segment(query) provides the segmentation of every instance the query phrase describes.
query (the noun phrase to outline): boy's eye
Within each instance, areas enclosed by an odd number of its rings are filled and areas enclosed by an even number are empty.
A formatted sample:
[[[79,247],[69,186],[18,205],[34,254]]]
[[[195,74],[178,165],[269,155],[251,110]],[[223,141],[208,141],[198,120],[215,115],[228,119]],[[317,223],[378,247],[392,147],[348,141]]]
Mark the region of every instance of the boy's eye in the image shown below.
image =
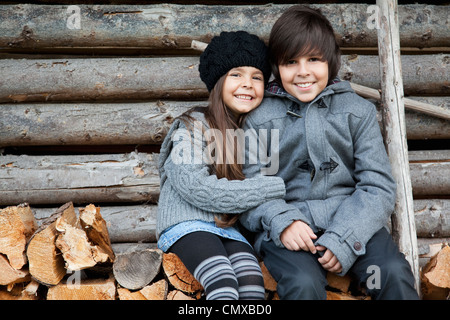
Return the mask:
[[[263,81],[263,77],[261,76],[255,76],[252,78],[259,81]]]

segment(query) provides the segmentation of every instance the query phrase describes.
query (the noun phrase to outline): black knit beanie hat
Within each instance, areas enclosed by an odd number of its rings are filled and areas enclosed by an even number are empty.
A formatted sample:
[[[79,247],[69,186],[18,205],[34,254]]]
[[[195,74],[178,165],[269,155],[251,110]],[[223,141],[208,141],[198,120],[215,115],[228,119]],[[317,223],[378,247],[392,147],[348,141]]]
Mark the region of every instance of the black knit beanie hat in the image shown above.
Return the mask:
[[[263,72],[265,86],[267,84],[271,74],[271,68],[268,59],[268,49],[264,42],[255,35],[242,31],[234,32],[221,32],[220,36],[215,36],[211,41],[200,57],[199,71],[201,80],[205,83],[209,92],[213,89],[217,81],[232,68],[246,66],[255,67]]]

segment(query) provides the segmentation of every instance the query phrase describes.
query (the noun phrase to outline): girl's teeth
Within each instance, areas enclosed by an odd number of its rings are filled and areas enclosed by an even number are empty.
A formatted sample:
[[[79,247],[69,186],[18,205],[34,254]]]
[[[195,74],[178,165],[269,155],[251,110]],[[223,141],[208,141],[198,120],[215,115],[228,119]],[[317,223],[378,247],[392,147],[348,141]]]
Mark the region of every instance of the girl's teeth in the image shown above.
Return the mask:
[[[235,96],[239,99],[251,100],[252,98],[249,96],[245,96],[237,95],[239,96]]]
[[[308,87],[312,85],[312,83],[297,83],[296,85],[302,88],[304,88]]]

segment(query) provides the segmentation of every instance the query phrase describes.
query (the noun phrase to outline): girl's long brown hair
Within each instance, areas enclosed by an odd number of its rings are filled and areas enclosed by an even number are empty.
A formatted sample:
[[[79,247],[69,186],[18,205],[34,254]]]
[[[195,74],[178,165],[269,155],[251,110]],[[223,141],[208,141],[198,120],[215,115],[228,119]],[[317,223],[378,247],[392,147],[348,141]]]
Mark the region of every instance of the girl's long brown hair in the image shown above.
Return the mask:
[[[218,129],[222,134],[223,140],[222,147],[218,146],[215,149],[216,154],[214,155],[215,159],[222,159],[213,163],[213,170],[218,179],[225,178],[229,180],[244,180],[245,177],[242,171],[242,165],[237,162],[237,151],[239,141],[235,141],[229,138],[229,131],[227,134],[227,129],[238,129],[242,123],[243,119],[242,115],[235,119],[223,101],[222,97],[223,85],[225,81],[226,75],[223,75],[217,82],[215,86],[211,91],[209,96],[208,107],[203,111],[207,122],[211,129]],[[239,217],[237,214],[222,214],[220,217],[216,216],[215,221],[218,226],[224,228],[234,225]],[[227,142],[230,146],[235,148],[234,152],[226,152]],[[226,159],[230,154],[234,155],[234,159]],[[194,120],[187,113],[184,118],[188,118]]]

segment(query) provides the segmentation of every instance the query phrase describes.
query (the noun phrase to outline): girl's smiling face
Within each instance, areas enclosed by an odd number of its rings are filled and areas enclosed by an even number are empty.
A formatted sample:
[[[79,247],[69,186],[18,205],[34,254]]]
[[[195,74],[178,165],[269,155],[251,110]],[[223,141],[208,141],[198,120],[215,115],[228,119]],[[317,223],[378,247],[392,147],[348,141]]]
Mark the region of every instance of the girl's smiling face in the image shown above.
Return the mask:
[[[312,55],[304,55],[290,60],[285,64],[281,64],[278,66],[279,72],[283,87],[286,91],[299,100],[303,102],[309,102],[319,95],[327,85],[329,77],[328,65],[328,61],[322,61],[322,56]]]
[[[264,94],[264,78],[263,73],[258,69],[253,67],[245,66],[231,69],[227,74],[223,85],[222,96],[224,103],[233,114],[236,117],[241,114],[249,112],[259,106],[262,101]]]

